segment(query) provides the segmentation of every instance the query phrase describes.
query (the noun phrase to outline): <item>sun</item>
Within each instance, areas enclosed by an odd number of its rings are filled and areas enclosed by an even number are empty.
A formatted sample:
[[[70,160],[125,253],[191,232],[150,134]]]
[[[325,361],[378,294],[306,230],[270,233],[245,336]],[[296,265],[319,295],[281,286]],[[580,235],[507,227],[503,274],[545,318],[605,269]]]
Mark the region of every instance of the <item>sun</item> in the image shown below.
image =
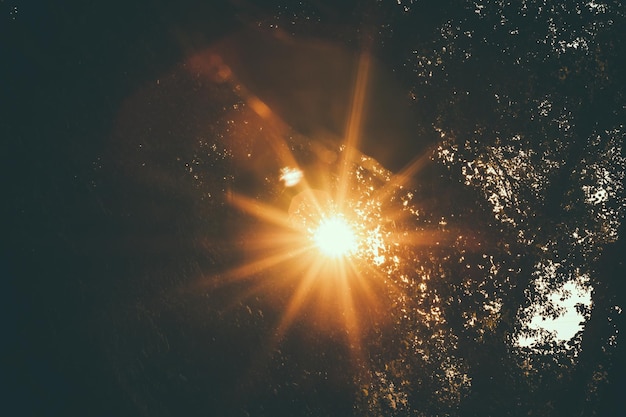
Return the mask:
[[[314,231],[313,235],[313,239],[318,250],[324,255],[331,258],[338,258],[348,256],[356,251],[358,245],[354,230],[342,215],[334,215],[330,217],[322,219],[318,226]]]
[[[366,361],[362,337],[366,336],[368,323],[380,323],[386,320],[384,301],[387,294],[399,295],[404,301],[401,288],[395,285],[393,276],[399,269],[402,258],[400,251],[405,245],[424,244],[429,240],[423,232],[410,233],[396,228],[396,220],[407,216],[407,206],[412,194],[403,190],[416,172],[430,160],[428,153],[415,158],[406,168],[395,174],[358,150],[369,67],[369,55],[365,53],[360,56],[351,108],[341,146],[328,147],[332,157],[320,156],[315,141],[301,141],[295,149],[287,139],[295,140],[291,129],[266,106],[258,111],[260,100],[244,90],[249,107],[260,117],[259,131],[263,128],[271,151],[282,168],[276,179],[283,183],[283,191],[262,197],[229,189],[227,198],[230,205],[256,221],[250,223],[250,230],[242,229],[241,243],[242,261],[220,273],[217,278],[224,282],[251,281],[245,297],[262,294],[279,301],[276,305],[281,311],[269,345],[276,346],[294,324],[304,323],[322,331],[341,332],[357,362]],[[294,153],[297,148],[300,153],[310,152],[315,162],[305,170]],[[215,286],[215,275],[204,280],[208,285]]]

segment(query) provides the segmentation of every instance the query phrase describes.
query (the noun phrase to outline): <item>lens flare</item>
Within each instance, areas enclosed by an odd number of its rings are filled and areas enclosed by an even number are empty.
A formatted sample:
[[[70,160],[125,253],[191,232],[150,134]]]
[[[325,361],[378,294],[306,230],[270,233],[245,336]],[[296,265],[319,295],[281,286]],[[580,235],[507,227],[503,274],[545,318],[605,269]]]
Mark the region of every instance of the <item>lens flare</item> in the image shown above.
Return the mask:
[[[285,167],[281,169],[280,181],[281,179],[286,187],[292,187],[298,184],[303,178],[303,174],[301,170],[297,168],[289,167]]]

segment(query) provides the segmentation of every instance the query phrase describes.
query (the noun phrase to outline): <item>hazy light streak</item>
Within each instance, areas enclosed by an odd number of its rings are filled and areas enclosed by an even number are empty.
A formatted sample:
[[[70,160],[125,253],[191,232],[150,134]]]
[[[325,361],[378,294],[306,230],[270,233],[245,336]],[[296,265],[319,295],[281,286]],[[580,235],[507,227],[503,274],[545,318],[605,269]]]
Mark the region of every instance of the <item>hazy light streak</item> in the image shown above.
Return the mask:
[[[293,251],[283,251],[271,256],[266,256],[262,258],[233,269],[227,272],[226,276],[231,279],[240,279],[247,278],[254,275],[254,274],[271,268],[287,261],[310,250],[310,247],[301,247],[299,248],[294,248]]]
[[[360,132],[367,89],[367,83],[369,76],[370,58],[369,53],[363,52],[360,56],[356,80],[350,114],[345,136],[344,147],[340,164],[339,181],[337,196],[338,205],[343,208],[347,194],[348,181],[351,161],[354,161],[354,153],[357,148],[360,137]]]
[[[343,309],[342,313],[346,316],[344,321],[346,329],[349,345],[358,362],[363,362],[362,346],[360,337],[361,333],[358,317],[354,304],[353,293],[350,287],[347,270],[344,266],[341,270],[339,282],[341,286],[340,290]]]
[[[295,292],[292,296],[284,312],[280,323],[276,331],[276,336],[279,341],[283,337],[287,330],[295,319],[307,300],[307,297],[312,290],[313,285],[322,266],[321,262],[314,262],[307,270],[304,278],[302,279]]]
[[[418,156],[397,174],[393,175],[390,179],[377,193],[378,198],[385,199],[397,188],[407,184],[411,179],[424,165],[430,161],[430,156],[431,152],[426,152],[425,154]]]
[[[230,202],[236,207],[258,218],[279,226],[286,228],[292,228],[292,224],[288,220],[283,211],[266,204],[261,203],[256,200],[234,192],[230,194]]]
[[[301,233],[293,230],[288,230],[281,232],[265,233],[261,233],[253,239],[248,239],[241,243],[241,246],[247,250],[254,251],[268,251],[275,250],[278,248],[295,247],[299,247],[303,246],[303,237]],[[313,242],[306,247],[312,249],[314,246]]]

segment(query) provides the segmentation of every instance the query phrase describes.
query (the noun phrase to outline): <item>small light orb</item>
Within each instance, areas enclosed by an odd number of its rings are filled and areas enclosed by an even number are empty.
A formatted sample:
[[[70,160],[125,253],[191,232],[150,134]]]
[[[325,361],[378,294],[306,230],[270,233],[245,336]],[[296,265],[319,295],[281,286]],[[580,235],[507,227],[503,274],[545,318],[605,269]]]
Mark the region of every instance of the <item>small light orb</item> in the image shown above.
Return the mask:
[[[283,167],[280,172],[281,173],[280,180],[283,181],[286,187],[292,187],[296,185],[300,182],[303,177],[303,173],[299,168]]]
[[[337,258],[351,254],[357,249],[357,240],[354,232],[342,215],[336,215],[322,220],[313,235],[313,240],[322,254],[332,258]]]

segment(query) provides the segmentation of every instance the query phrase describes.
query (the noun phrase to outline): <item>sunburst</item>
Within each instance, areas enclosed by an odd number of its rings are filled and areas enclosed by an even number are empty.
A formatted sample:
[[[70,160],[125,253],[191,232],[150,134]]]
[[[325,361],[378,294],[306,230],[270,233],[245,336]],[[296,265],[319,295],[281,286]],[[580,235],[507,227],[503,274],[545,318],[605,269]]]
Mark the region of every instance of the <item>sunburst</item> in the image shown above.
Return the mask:
[[[360,357],[362,320],[359,314],[365,310],[376,310],[380,301],[381,286],[393,286],[393,280],[388,279],[389,265],[400,262],[398,258],[390,256],[390,249],[400,244],[407,244],[407,235],[397,236],[393,225],[396,218],[405,214],[400,211],[384,212],[385,201],[404,186],[428,159],[428,155],[418,158],[399,174],[393,175],[374,160],[357,151],[359,142],[370,62],[369,54],[363,53],[359,61],[350,114],[343,143],[337,148],[338,160],[322,177],[333,179],[321,189],[311,187],[304,172],[284,139],[285,123],[255,96],[238,85],[238,91],[262,120],[273,130],[271,148],[283,166],[277,178],[293,195],[287,210],[277,205],[235,192],[230,193],[229,202],[239,210],[259,220],[265,225],[263,234],[255,233],[248,244],[256,249],[247,262],[232,269],[221,275],[227,280],[245,279],[272,273],[294,284],[288,300],[281,310],[281,318],[274,333],[278,342],[297,319],[313,309],[315,320],[327,328],[341,326],[355,355]]]

